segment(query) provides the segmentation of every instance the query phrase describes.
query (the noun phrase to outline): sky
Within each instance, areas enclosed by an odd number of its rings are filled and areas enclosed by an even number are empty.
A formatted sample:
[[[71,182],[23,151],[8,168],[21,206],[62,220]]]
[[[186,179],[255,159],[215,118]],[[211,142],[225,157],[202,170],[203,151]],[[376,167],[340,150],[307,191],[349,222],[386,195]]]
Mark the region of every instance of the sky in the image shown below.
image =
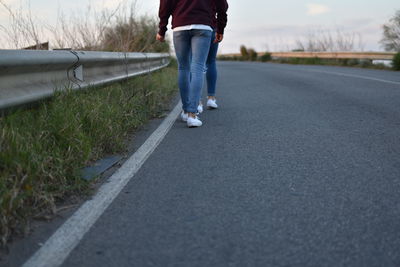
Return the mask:
[[[323,32],[330,32],[334,35],[338,30],[347,34],[357,36],[356,50],[369,51],[383,51],[379,41],[382,37],[382,25],[390,19],[400,7],[400,0],[281,0],[277,1],[257,0],[228,0],[230,7],[228,13],[228,25],[225,32],[225,38],[220,47],[220,53],[232,53],[239,52],[240,45],[253,48],[257,51],[288,51],[297,48],[296,40],[305,40],[312,34]],[[90,4],[98,9],[115,7],[122,0],[0,0],[15,8],[22,2],[29,3],[32,14],[37,18],[50,24],[55,22],[60,9],[65,15],[82,12]],[[159,0],[137,0],[137,15],[157,16]],[[0,7],[0,25],[6,28],[9,19],[3,7]]]

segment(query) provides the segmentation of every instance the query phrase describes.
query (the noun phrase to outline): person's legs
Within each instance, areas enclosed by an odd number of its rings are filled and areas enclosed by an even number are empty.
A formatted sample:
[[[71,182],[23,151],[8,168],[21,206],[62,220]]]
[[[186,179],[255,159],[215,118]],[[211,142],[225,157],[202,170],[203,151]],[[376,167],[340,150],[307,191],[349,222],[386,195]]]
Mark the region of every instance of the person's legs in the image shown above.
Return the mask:
[[[178,86],[179,86],[182,103],[182,108],[184,112],[188,112],[187,110],[189,101],[188,100],[188,94],[190,86],[190,65],[191,43],[191,36],[189,31],[178,31],[173,33],[173,41],[178,63]]]
[[[215,33],[214,31],[211,40],[210,49],[207,60],[207,71],[206,75],[207,81],[207,87],[208,97],[210,97],[214,98],[215,96],[216,89],[217,75],[216,58],[219,44],[218,43],[214,43],[215,37]]]
[[[209,51],[210,45],[210,40],[212,32],[205,30],[190,30],[192,36],[191,41],[191,54],[192,58],[189,77],[191,76],[189,89],[188,96],[188,101],[187,112],[194,114],[197,112],[198,103],[199,103],[201,95],[201,90],[203,85],[205,65]]]

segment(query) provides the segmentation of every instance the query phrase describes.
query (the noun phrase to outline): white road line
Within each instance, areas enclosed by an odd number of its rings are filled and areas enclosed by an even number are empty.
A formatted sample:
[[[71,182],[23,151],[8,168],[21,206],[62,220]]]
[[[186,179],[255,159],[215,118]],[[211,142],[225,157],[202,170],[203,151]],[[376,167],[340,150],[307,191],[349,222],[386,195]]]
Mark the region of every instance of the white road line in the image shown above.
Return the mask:
[[[303,71],[319,73],[331,74],[341,76],[356,78],[362,79],[375,81],[382,82],[390,84],[400,85],[400,82],[392,81],[376,78],[369,77],[365,76],[350,74],[343,73],[337,72],[326,71],[312,70],[305,70]]]
[[[58,229],[36,253],[22,266],[26,267],[54,267],[59,266],[63,263],[70,253],[79,243],[83,237],[130,180],[138,171],[147,159],[161,142],[171,128],[179,114],[181,109],[180,102],[162,123],[146,141],[123,165],[116,173],[109,178],[108,182],[101,186],[97,194],[90,200],[85,203]]]

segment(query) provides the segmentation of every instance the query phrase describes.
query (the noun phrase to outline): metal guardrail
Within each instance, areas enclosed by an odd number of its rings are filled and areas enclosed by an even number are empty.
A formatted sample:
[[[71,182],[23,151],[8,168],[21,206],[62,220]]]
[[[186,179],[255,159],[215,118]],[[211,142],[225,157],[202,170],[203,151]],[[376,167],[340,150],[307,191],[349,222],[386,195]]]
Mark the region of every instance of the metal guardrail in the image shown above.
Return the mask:
[[[56,90],[60,90],[71,89],[75,90],[85,88],[89,86],[95,86],[118,81],[157,70],[167,66],[170,62],[169,54],[143,53],[92,52],[82,51],[34,51],[12,50],[0,50],[0,110],[41,100],[52,96]]]

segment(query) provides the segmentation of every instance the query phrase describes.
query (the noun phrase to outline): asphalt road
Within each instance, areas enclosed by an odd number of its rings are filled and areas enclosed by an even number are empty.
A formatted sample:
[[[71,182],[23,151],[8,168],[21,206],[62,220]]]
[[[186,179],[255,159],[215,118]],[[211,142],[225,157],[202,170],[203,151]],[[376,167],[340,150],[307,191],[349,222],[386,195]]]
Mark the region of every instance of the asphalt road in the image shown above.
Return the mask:
[[[207,111],[201,116],[204,126],[197,129],[188,129],[185,124],[177,121],[167,136],[137,174],[70,255],[63,266],[324,266],[400,266],[400,74],[395,72],[331,67],[277,65],[271,64],[221,62],[219,66],[220,76],[217,90],[220,110]]]

